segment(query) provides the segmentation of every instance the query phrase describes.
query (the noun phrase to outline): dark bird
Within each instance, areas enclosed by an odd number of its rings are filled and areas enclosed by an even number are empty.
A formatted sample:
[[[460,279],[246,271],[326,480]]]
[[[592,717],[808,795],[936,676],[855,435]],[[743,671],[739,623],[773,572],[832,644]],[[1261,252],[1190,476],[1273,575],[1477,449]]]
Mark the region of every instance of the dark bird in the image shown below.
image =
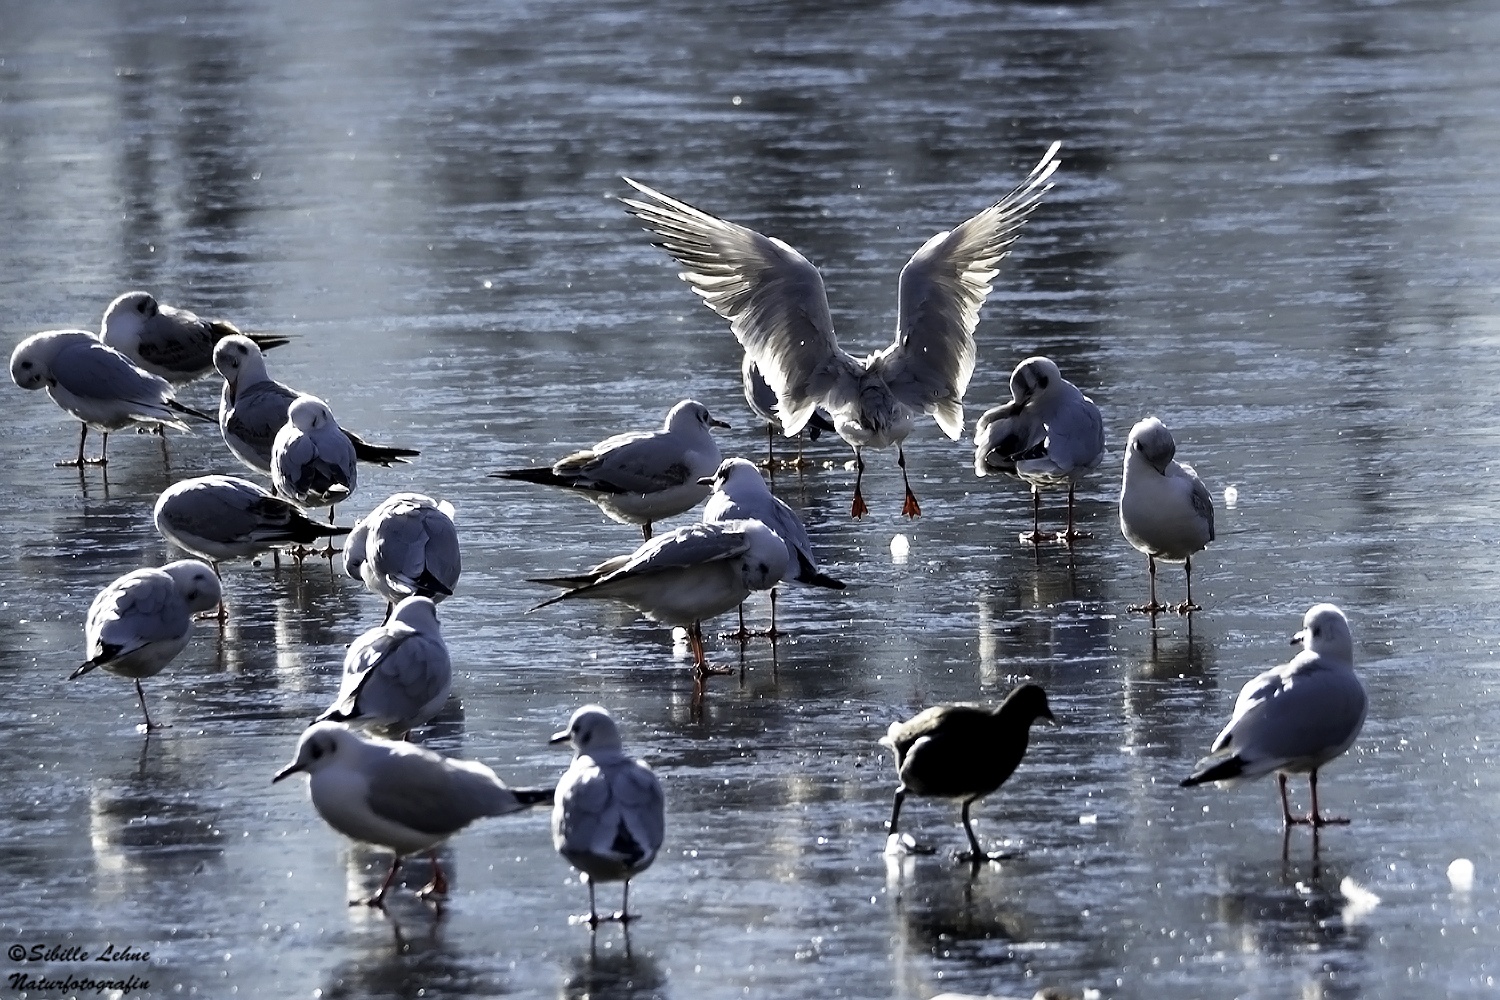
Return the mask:
[[[896,837],[901,806],[908,791],[919,796],[962,799],[962,817],[971,852],[957,855],[962,861],[1000,860],[1006,855],[983,852],[970,823],[970,806],[976,800],[995,791],[1013,773],[1026,752],[1030,727],[1037,718],[1057,726],[1042,687],[1030,683],[1017,686],[996,709],[965,705],[934,706],[903,722],[892,723],[881,744],[894,750],[900,783],[896,791],[889,834]]]

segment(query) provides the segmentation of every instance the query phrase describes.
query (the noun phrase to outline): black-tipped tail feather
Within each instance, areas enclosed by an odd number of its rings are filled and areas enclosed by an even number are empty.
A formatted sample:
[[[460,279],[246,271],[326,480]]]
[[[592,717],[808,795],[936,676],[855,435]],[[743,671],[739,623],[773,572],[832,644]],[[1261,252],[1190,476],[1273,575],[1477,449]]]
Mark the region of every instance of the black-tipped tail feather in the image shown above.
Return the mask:
[[[1236,755],[1225,758],[1209,758],[1200,762],[1197,768],[1191,775],[1180,782],[1180,787],[1191,787],[1199,784],[1233,779],[1242,775],[1245,769],[1244,761]]]
[[[842,581],[827,575],[816,569],[802,552],[796,553],[799,566],[799,570],[796,580],[801,583],[830,589],[841,590],[846,588],[846,584]]]
[[[393,463],[406,463],[406,459],[420,455],[420,451],[415,449],[373,445],[347,429],[343,429],[343,434],[354,444],[356,457],[360,461],[389,467]]]
[[[209,414],[194,408],[182,404],[174,399],[167,399],[164,404],[173,411],[194,417],[207,422],[217,424],[218,420],[217,416]]]
[[[554,802],[555,788],[508,788],[511,793],[522,806],[529,806]]]

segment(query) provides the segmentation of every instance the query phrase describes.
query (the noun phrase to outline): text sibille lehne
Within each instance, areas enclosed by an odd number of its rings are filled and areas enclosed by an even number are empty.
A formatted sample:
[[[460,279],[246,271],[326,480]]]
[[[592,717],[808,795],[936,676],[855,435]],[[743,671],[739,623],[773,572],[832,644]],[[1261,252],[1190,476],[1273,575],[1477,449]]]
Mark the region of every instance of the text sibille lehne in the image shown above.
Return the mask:
[[[18,944],[11,945],[7,955],[14,962],[77,962],[88,961],[111,962],[147,962],[150,958],[150,951],[136,950],[128,946],[118,949],[111,943],[106,945],[103,951],[94,956],[80,946],[65,947],[38,943],[28,948]]]

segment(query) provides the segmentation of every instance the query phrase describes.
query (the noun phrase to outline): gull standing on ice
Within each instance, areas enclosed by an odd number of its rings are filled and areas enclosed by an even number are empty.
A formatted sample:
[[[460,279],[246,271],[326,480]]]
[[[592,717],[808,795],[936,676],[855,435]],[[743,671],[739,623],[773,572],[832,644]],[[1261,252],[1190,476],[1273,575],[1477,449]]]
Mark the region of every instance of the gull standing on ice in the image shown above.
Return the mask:
[[[111,301],[104,314],[98,339],[124,354],[140,367],[175,384],[183,384],[214,372],[213,352],[219,340],[232,335],[247,335],[262,351],[290,343],[287,337],[244,333],[227,321],[202,319],[190,311],[161,304],[147,291],[130,291]]]
[[[1170,431],[1158,418],[1148,417],[1135,424],[1129,435],[1119,507],[1122,533],[1132,546],[1147,555],[1151,584],[1150,603],[1129,608],[1153,615],[1172,608],[1157,602],[1155,587],[1157,560],[1185,563],[1186,599],[1174,609],[1183,614],[1202,609],[1191,598],[1191,555],[1204,549],[1215,538],[1213,498],[1191,466],[1174,461],[1176,446]]]
[[[414,744],[363,738],[337,723],[319,722],[302,734],[294,760],[273,777],[273,784],[297,772],[308,772],[310,797],[317,812],[332,828],[356,841],[387,847],[395,852],[393,865],[377,893],[369,898],[349,903],[380,908],[405,856],[426,851],[432,863],[432,881],[417,893],[423,898],[447,893],[447,881],[436,855],[436,847],[480,817],[507,815],[554,798],[552,789],[508,788],[490,768],[476,761],[449,759]]]
[[[357,459],[354,444],[341,430],[330,408],[320,398],[304,394],[297,397],[288,407],[288,419],[275,436],[272,449],[271,474],[273,485],[279,494],[305,508],[328,507],[332,521],[334,506],[349,497],[357,485]]]
[[[768,456],[764,467],[773,473],[775,466],[774,449],[775,435],[782,431],[782,423],[776,411],[777,396],[760,372],[752,356],[747,352],[742,359],[742,385],[745,398],[752,411],[766,423],[768,438]],[[814,410],[804,429],[811,440],[817,441],[824,432],[833,432],[837,429],[822,409]],[[796,434],[798,441],[798,457],[794,460],[787,460],[784,464],[799,469],[808,465],[802,454],[802,431]]]
[[[1295,824],[1325,825],[1349,823],[1347,818],[1322,816],[1319,810],[1317,783],[1319,769],[1349,749],[1361,731],[1367,710],[1367,692],[1353,668],[1353,642],[1347,620],[1338,607],[1324,602],[1307,610],[1302,628],[1291,641],[1304,647],[1290,662],[1261,673],[1241,689],[1231,719],[1189,777],[1180,782],[1184,788],[1209,781],[1233,784],[1276,771],[1285,827]],[[1293,817],[1287,801],[1287,774],[1308,774],[1312,807],[1307,817]]]
[[[80,330],[41,331],[20,342],[11,355],[12,381],[25,390],[44,388],[57,405],[82,423],[77,459],[57,462],[58,466],[106,465],[108,433],[131,425],[168,426],[190,432],[183,418],[189,416],[212,422],[212,416],[177,402],[168,381],[141,369],[118,351],[100,342],[93,334]],[[85,438],[91,425],[103,435],[98,459],[84,459]]]
[[[552,736],[551,744],[570,743],[575,753],[572,764],[556,787],[552,820],[554,847],[569,863],[583,872],[590,894],[589,925],[595,928],[602,919],[626,922],[634,918],[628,911],[629,880],[650,866],[663,844],[665,831],[664,795],[659,781],[644,760],[633,760],[625,754],[616,721],[599,705],[586,705],[574,712],[566,729]],[[596,907],[595,882],[624,881],[622,907],[617,914],[600,918]]]
[[[724,460],[713,477],[702,480],[714,489],[704,508],[702,523],[720,523],[733,520],[758,520],[778,534],[787,548],[788,563],[780,580],[839,590],[845,589],[845,583],[818,571],[807,530],[792,509],[774,495],[755,466],[741,457]],[[768,635],[773,639],[778,635],[775,623],[776,588],[770,588],[771,624]],[[741,606],[740,639],[747,638]]]
[[[382,738],[406,737],[410,730],[427,722],[441,710],[451,693],[451,662],[431,598],[409,597],[400,602],[387,622],[365,632],[349,647],[344,660],[342,686],[332,705],[314,720],[338,722],[364,729]]]
[[[903,444],[921,413],[931,413],[944,433],[955,441],[962,435],[964,420],[962,400],[976,361],[975,328],[998,264],[1047,190],[1061,143],[1054,143],[1022,184],[999,202],[953,229],[930,238],[901,269],[895,342],[861,361],[838,346],[821,275],[813,264],[784,242],[715,217],[628,178],[624,179],[650,201],[623,199],[627,209],[661,239],[658,245],[688,270],[679,275],[724,319],[778,397],[778,412],[784,435],[796,436],[819,405],[830,413],[838,433],[854,450],[857,473],[851,514],[858,518],[868,511],[862,496],[863,449],[896,447],[907,490],[902,514],[915,518],[921,510],[906,478]]]
[[[300,393],[270,378],[261,351],[252,340],[242,334],[222,338],[214,350],[214,365],[225,380],[222,390],[218,422],[225,442],[240,461],[251,469],[270,475],[274,442],[279,431],[288,420],[288,410]],[[388,466],[419,454],[418,450],[372,445],[347,429],[340,430],[353,444],[359,461]]]
[[[1044,357],[1031,357],[1017,365],[1010,378],[1011,401],[987,410],[975,424],[975,473],[980,477],[999,472],[1014,476],[1031,485],[1034,511],[1033,531],[1021,538],[1036,544],[1044,539],[1039,527],[1041,489],[1066,487],[1068,491],[1068,528],[1054,537],[1069,544],[1088,535],[1073,528],[1076,484],[1100,465],[1105,451],[1102,415],[1092,400],[1062,376],[1055,363]]]
[[[614,557],[584,573],[566,577],[531,579],[535,582],[564,587],[566,591],[535,606],[531,611],[568,599],[613,599],[625,604],[657,621],[686,629],[694,658],[694,677],[700,680],[710,673],[728,672],[707,663],[700,622],[737,607],[754,590],[768,590],[784,577],[789,561],[787,545],[773,530],[757,520],[734,520],[717,523],[686,525],[644,543],[631,554]]]
[[[498,471],[490,476],[564,488],[594,502],[611,520],[641,526],[645,541],[652,538],[652,522],[685,512],[704,500],[710,492],[699,481],[715,471],[722,456],[710,428],[730,426],[712,417],[706,406],[694,400],[683,400],[671,408],[661,431],[625,433],[607,438],[590,448],[565,456],[552,466]]]
[[[160,495],[154,509],[154,521],[159,532],[172,543],[209,561],[217,574],[219,561],[256,555],[287,545],[304,545],[326,536],[347,534],[351,530],[311,520],[299,507],[242,478],[213,475],[179,481]],[[220,617],[226,612],[220,603]]]
[[[161,567],[136,570],[113,581],[94,598],[88,613],[85,629],[88,659],[69,676],[72,680],[97,668],[134,680],[147,731],[167,727],[151,721],[144,699],[140,679],[156,675],[185,648],[192,630],[194,613],[212,610],[220,601],[220,581],[210,566],[196,559],[179,560]]]
[[[462,564],[452,505],[417,493],[402,492],[390,496],[357,523],[345,541],[343,562],[346,575],[363,582],[368,590],[387,601],[387,619],[396,604],[409,596],[423,596],[438,604],[452,594],[460,576]]]
[[[971,852],[958,855],[962,861],[1002,860],[1006,855],[984,853],[972,828],[969,815],[971,803],[995,791],[1016,770],[1027,748],[1030,727],[1038,718],[1056,726],[1044,690],[1036,684],[1024,684],[1013,689],[1000,706],[993,709],[966,705],[933,706],[904,722],[892,723],[880,744],[893,750],[900,779],[889,824],[888,851],[899,850],[898,820],[905,794],[962,799],[962,817]],[[930,848],[915,846],[917,851],[930,853]]]

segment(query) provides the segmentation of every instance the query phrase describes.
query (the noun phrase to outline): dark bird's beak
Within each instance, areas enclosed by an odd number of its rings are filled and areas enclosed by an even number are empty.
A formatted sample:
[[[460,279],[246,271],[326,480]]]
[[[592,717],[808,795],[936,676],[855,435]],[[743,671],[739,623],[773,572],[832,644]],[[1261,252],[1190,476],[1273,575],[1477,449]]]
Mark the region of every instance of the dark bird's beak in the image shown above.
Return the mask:
[[[276,783],[293,774],[304,770],[303,766],[297,762],[293,762],[282,769],[272,778],[272,783]]]
[[[568,742],[572,733],[566,730],[553,734],[548,741],[549,745],[556,745]]]
[[[1294,634],[1291,638],[1289,644],[1294,646],[1303,644],[1307,634],[1305,629]]]
[[[699,478],[696,482],[699,485],[711,487],[715,484],[715,477],[711,476]]]
[[[1038,718],[1043,719],[1050,728],[1061,728],[1061,725],[1050,712],[1048,712]]]

